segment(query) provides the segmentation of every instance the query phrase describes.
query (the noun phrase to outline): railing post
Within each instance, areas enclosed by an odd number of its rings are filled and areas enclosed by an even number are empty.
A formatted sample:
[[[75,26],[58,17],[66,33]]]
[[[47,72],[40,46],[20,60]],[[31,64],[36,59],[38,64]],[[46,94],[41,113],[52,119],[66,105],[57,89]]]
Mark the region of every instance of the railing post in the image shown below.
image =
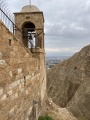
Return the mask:
[[[14,27],[15,27],[13,23],[13,36],[15,34],[14,31]]]
[[[38,120],[38,102],[35,100],[33,100],[33,111],[34,113],[33,114],[34,120]]]

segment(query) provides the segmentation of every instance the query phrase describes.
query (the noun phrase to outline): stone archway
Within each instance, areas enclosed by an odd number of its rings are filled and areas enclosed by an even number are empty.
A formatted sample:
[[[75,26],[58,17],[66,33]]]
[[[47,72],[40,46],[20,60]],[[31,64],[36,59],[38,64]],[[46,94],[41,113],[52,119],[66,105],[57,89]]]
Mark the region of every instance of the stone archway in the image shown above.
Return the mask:
[[[34,41],[35,38],[34,37],[36,32],[35,31],[35,25],[31,22],[25,22],[22,27],[22,33],[23,33],[22,37],[23,43],[25,46],[25,47],[30,48],[34,47],[35,43],[35,39]]]

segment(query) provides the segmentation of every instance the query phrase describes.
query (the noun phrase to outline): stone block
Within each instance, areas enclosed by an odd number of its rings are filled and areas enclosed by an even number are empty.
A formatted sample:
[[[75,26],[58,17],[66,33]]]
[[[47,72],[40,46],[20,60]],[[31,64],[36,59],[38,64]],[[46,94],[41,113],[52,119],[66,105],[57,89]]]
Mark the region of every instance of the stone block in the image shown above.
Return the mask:
[[[27,54],[26,52],[25,57],[29,57],[30,56],[28,52]]]
[[[13,94],[13,91],[11,90],[6,93],[10,96]]]
[[[34,73],[32,73],[32,76],[34,76]]]
[[[27,79],[26,82],[26,86],[30,85],[31,81],[31,79]]]
[[[12,57],[16,57],[14,56],[16,55],[14,51],[11,51],[10,54]]]
[[[26,114],[30,115],[32,111],[32,107],[33,109],[32,105],[28,110],[28,113]]]
[[[12,71],[9,72],[9,73],[12,78]]]
[[[18,98],[18,93],[15,93],[15,98]]]
[[[23,93],[24,92],[24,88],[21,88],[21,92]]]
[[[31,80],[34,80],[35,78],[36,77],[32,77]]]
[[[5,60],[0,60],[0,65],[6,65],[6,64]]]
[[[22,87],[22,86],[20,83],[19,88],[20,91]]]
[[[26,76],[26,80],[31,79],[31,75],[27,75],[29,76]]]
[[[18,73],[19,75],[22,71],[22,68],[18,69]]]
[[[0,96],[4,95],[3,94],[3,88],[0,88]]]
[[[26,90],[26,96],[28,94],[28,90]]]
[[[9,89],[12,89],[20,84],[20,80],[19,80],[17,81],[16,81],[9,85]]]
[[[24,78],[23,79],[22,77],[21,82],[24,82]]]
[[[5,94],[1,97],[1,101],[5,101],[7,97],[7,95]]]
[[[25,83],[24,82],[21,83],[22,87],[22,89],[25,85]]]
[[[40,80],[40,77],[37,77],[37,80]]]
[[[10,97],[10,101],[13,101],[15,99],[15,95],[13,95]]]
[[[14,108],[12,108],[9,112],[9,120],[13,115],[14,117]]]
[[[0,59],[2,59],[2,52],[0,52]]]
[[[29,120],[29,118],[25,118],[25,120]]]
[[[16,52],[18,51],[18,46],[14,46],[13,50]]]

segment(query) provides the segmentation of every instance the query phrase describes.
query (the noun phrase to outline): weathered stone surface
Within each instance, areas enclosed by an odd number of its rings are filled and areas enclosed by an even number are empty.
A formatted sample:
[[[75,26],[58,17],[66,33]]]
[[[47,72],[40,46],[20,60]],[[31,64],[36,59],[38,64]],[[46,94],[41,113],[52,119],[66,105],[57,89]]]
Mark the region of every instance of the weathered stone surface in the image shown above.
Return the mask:
[[[79,118],[80,117],[84,116],[85,118],[85,120],[89,120],[90,118],[90,45],[84,47],[81,51],[77,53],[73,56],[67,60],[57,65],[50,69],[47,73],[47,89],[49,97],[51,97],[55,103],[62,107],[67,107],[73,114]]]
[[[88,79],[84,79],[84,83],[83,81],[80,86],[76,92],[74,96],[68,104],[67,107],[68,110],[74,114],[74,116],[75,116],[80,119],[90,120],[90,78]]]
[[[38,103],[38,115],[40,111],[41,113],[42,108],[39,107],[43,105],[43,104],[45,93],[46,87],[42,88],[42,84],[46,83],[45,82],[45,73],[44,54],[44,50],[42,50],[43,52],[40,52],[39,47],[37,54],[34,50],[32,55],[29,49],[25,48],[25,46],[16,39],[0,21],[0,120],[24,120],[33,118],[33,100],[36,100]],[[11,39],[11,44],[9,47],[9,39]]]
[[[5,94],[1,97],[1,101],[5,101],[7,97],[7,95]]]
[[[6,65],[6,64],[5,60],[0,60],[0,64],[2,65]]]
[[[0,96],[3,95],[3,88],[0,88]]]
[[[9,112],[9,119],[14,116],[14,108],[12,108]]]
[[[0,51],[0,59],[2,59],[2,53]]]

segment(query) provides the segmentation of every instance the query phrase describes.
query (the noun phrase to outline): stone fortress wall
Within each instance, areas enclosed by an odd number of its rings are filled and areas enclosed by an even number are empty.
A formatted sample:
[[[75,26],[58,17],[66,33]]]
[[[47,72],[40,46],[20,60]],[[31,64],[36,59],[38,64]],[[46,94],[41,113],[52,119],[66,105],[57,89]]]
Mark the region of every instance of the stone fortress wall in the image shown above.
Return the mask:
[[[33,53],[32,53],[26,48],[25,48],[23,44],[19,42],[19,40],[11,33],[9,31],[1,21],[0,22],[0,120],[32,120],[37,119],[37,116],[42,110],[43,101],[45,96],[46,85],[45,66],[44,59],[45,55],[44,50],[39,49],[41,48],[33,49]]]

